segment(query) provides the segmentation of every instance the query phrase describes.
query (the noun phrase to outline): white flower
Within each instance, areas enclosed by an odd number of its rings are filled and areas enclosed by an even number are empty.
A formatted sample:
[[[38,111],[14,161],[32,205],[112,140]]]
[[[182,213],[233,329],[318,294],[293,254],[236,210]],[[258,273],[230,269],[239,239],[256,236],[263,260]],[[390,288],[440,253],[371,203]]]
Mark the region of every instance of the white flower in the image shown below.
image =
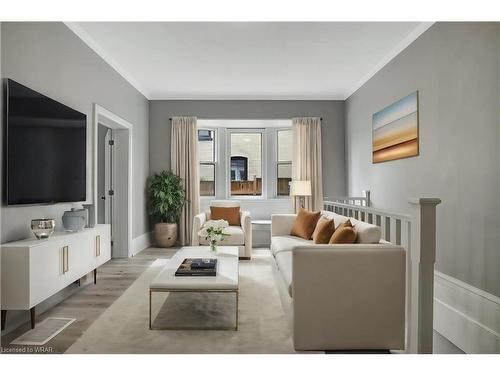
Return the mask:
[[[200,230],[199,229],[198,235],[202,236],[207,240],[218,242],[222,241],[225,236],[229,236],[229,234],[225,233],[225,228],[229,226],[229,223],[225,220],[222,219],[218,220],[210,220],[206,221]]]

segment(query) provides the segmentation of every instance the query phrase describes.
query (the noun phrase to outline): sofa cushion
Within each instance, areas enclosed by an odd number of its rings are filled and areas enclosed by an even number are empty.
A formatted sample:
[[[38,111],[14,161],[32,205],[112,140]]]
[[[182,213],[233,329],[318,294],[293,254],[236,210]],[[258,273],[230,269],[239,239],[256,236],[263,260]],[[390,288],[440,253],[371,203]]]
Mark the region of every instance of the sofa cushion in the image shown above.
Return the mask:
[[[329,244],[351,244],[355,243],[357,235],[355,230],[349,218],[345,223],[341,224],[335,231],[329,240]]]
[[[276,254],[275,260],[276,258],[276,263],[279,269],[287,288],[289,295],[292,296],[292,261],[293,251],[284,251]]]
[[[235,246],[244,245],[245,242],[243,229],[239,226],[229,226],[224,229],[225,233],[230,234],[230,236],[224,238],[218,245],[225,246]],[[200,245],[209,245],[209,241],[200,235],[199,240]]]
[[[210,208],[211,216],[210,214],[211,220],[217,220],[221,219],[225,220],[232,226],[241,226],[240,217],[240,206],[230,207],[223,207],[211,206]]]
[[[329,218],[321,217],[318,222],[312,236],[313,244],[327,244],[335,230],[334,220]]]
[[[357,233],[357,238],[356,243],[371,244],[376,244],[380,242],[381,236],[381,227],[355,219],[350,219]]]
[[[312,241],[293,236],[273,236],[271,239],[271,250],[274,256],[275,255],[280,252],[287,251],[291,252],[291,251],[294,246],[307,245],[311,245]]]
[[[300,237],[307,240],[311,239],[313,233],[317,223],[321,215],[320,211],[315,212],[309,211],[301,207],[295,219],[293,226],[291,230],[290,235]]]
[[[357,235],[356,243],[369,244],[375,244],[380,242],[381,238],[381,229],[379,226],[361,221],[354,218],[351,218],[328,211],[322,211],[322,215],[328,218],[334,219],[335,224],[337,227],[346,222],[349,218],[352,224],[356,231]]]

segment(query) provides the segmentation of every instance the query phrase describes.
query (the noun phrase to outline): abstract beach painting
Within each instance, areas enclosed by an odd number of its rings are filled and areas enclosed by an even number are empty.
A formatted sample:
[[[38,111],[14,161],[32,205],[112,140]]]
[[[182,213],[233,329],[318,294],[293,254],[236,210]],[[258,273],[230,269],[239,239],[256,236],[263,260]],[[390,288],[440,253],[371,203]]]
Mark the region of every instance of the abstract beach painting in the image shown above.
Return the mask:
[[[373,163],[376,163],[393,160],[415,156],[419,154],[418,133],[418,91],[415,92],[405,97],[376,113],[372,116],[372,143],[373,145],[372,158]]]

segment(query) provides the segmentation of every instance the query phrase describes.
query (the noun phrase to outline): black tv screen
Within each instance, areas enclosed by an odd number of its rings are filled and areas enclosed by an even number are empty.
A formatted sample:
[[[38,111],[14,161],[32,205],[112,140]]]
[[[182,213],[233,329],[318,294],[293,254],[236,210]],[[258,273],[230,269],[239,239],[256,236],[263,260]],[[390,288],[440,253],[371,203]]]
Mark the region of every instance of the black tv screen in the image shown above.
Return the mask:
[[[10,205],[84,201],[86,197],[86,115],[70,108],[54,100],[9,79],[6,83],[6,103],[5,107],[6,129],[6,181],[5,185],[6,195],[6,203]]]

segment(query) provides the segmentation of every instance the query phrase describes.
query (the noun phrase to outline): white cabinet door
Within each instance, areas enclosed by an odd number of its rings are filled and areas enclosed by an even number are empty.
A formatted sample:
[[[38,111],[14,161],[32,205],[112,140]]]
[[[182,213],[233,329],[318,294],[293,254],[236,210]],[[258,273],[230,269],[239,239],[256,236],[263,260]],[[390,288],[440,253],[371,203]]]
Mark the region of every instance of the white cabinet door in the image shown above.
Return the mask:
[[[109,260],[111,257],[111,242],[110,225],[100,225],[95,227],[96,231],[94,238],[93,254],[94,256],[94,268],[98,267]]]
[[[68,268],[65,274],[66,281],[66,286],[82,277],[91,271],[91,265],[92,259],[88,253],[88,251],[92,246],[92,233],[87,232],[77,233],[68,240],[67,245],[69,249],[68,253]]]
[[[33,306],[37,304],[59,291],[64,283],[65,275],[63,269],[63,262],[64,258],[63,251],[63,242],[59,241],[52,241],[36,246],[30,247],[29,252],[29,267],[30,289],[29,293],[30,297],[30,305]]]
[[[2,309],[6,309],[7,306],[13,309],[25,310],[30,308],[29,301],[30,296],[29,259],[29,247],[2,247],[1,255],[2,259],[1,264],[2,269],[1,274],[1,303]]]

